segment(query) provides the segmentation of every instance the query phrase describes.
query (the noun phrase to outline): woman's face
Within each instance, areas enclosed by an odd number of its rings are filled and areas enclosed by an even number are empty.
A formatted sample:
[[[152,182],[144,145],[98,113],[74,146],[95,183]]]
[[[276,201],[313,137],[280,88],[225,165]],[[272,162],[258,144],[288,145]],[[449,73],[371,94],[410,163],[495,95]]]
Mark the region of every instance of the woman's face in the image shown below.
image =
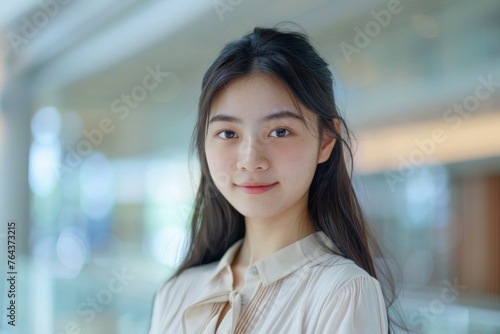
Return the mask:
[[[205,143],[206,157],[211,176],[217,188],[236,210],[246,217],[269,218],[306,208],[309,188],[318,163],[327,161],[334,144],[334,139],[320,147],[315,115],[301,104],[301,109],[306,119],[307,125],[299,118],[300,114],[287,90],[283,84],[273,77],[263,74],[257,74],[249,77],[238,78],[229,84],[213,101],[209,117],[209,125]],[[242,187],[247,183],[273,186],[267,187]]]

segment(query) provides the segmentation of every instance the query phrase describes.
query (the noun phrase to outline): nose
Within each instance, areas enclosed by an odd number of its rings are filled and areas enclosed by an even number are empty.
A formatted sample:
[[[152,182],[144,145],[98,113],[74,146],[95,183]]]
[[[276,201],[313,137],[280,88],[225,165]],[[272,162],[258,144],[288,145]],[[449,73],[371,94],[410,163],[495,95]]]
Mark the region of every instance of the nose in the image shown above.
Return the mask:
[[[250,139],[244,141],[238,148],[237,167],[239,170],[256,171],[263,170],[267,170],[269,166],[269,162],[266,157],[265,150],[265,145],[258,140],[258,138]]]

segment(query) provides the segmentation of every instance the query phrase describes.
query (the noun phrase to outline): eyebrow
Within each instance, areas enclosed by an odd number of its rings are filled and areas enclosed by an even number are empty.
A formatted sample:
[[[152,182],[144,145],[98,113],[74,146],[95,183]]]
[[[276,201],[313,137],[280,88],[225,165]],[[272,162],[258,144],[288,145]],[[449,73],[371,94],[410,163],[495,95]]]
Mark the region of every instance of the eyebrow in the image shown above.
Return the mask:
[[[266,116],[260,119],[260,122],[265,122],[278,119],[283,119],[288,118],[297,119],[303,121],[303,119],[298,115],[290,111],[284,110],[282,110],[275,113]],[[226,122],[241,123],[241,119],[231,116],[223,114],[219,114],[214,116],[209,120],[209,124],[218,121]]]

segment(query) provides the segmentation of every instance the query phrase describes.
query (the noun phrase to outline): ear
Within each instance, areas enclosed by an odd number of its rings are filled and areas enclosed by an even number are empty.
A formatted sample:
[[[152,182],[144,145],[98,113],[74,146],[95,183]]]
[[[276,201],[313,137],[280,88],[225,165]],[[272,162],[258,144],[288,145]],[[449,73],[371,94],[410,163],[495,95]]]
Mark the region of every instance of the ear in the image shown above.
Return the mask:
[[[337,139],[326,134],[322,141],[319,151],[318,158],[318,164],[322,163],[328,160],[334,147]],[[340,133],[340,124],[338,120],[339,119],[334,119],[333,121],[335,129],[336,129],[337,133]]]

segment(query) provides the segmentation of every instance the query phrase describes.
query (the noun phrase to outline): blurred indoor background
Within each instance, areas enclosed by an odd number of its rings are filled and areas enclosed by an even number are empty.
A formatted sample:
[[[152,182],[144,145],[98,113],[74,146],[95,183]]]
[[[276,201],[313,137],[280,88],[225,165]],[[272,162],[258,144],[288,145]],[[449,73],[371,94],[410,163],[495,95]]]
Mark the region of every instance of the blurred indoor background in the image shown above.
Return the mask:
[[[146,333],[154,291],[176,266],[182,252],[197,183],[197,163],[188,159],[188,146],[195,120],[202,76],[223,45],[258,26],[272,26],[281,21],[295,21],[311,36],[314,45],[329,63],[336,79],[335,90],[339,105],[355,133],[355,183],[364,208],[401,271],[403,286],[401,300],[409,326],[419,333],[500,333],[500,2],[496,0],[390,0],[382,1],[300,0],[190,0],[150,1],[126,0],[3,0],[0,5],[0,259],[1,301],[0,333]],[[7,221],[16,221],[17,269],[16,331],[7,322]]]

